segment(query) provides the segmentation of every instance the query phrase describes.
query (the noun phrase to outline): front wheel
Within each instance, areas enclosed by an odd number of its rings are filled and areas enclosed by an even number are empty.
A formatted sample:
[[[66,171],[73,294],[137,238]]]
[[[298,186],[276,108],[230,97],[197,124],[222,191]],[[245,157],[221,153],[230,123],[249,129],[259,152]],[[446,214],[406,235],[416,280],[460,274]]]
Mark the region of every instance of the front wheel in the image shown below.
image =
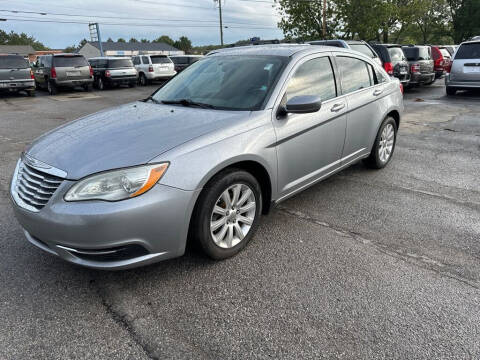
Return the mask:
[[[262,198],[260,184],[250,173],[237,169],[230,169],[215,176],[204,189],[199,198],[192,219],[192,235],[200,244],[205,253],[210,257],[217,260],[228,258],[237,254],[248,244],[256,230],[262,210]]]
[[[395,147],[396,142],[397,130],[397,126],[395,120],[391,117],[387,117],[383,122],[378,132],[370,156],[363,161],[368,167],[376,169],[380,169],[386,166],[392,158]]]
[[[448,96],[454,96],[456,94],[457,90],[454,88],[450,87],[446,87],[446,92]]]
[[[145,74],[141,73],[139,77],[139,84],[142,86],[146,86],[148,82],[146,77]]]
[[[52,81],[51,80],[47,80],[47,90],[50,96],[51,95],[56,95],[58,92],[56,84]]]

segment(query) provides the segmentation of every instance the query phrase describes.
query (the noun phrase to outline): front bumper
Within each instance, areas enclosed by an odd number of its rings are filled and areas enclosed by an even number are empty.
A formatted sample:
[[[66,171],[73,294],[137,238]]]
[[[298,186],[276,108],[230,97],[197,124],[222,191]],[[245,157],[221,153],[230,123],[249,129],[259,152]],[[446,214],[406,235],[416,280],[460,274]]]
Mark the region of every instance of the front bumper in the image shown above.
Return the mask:
[[[95,201],[67,202],[63,200],[64,193],[73,185],[73,181],[64,180],[45,206],[37,212],[27,210],[18,205],[14,198],[15,185],[13,181],[10,189],[15,215],[25,232],[27,239],[36,246],[69,262],[91,268],[116,270],[136,267],[179,256],[184,253],[190,218],[197,195],[199,191],[185,191],[175,188],[158,184],[146,193],[138,197],[122,201],[114,202]],[[119,249],[125,249],[121,255],[117,258],[115,252]],[[131,252],[132,248],[144,250]]]

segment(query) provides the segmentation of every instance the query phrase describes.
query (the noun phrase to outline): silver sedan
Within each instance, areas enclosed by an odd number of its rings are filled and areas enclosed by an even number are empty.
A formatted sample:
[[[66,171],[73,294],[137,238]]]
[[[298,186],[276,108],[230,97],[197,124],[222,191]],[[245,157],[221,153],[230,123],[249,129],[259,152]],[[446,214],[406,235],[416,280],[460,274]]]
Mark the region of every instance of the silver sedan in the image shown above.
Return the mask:
[[[261,218],[272,206],[360,160],[370,167],[380,169],[387,165],[392,158],[403,105],[402,88],[397,79],[392,79],[371,59],[351,50],[305,45],[237,47],[213,53],[186,69],[147,99],[90,115],[67,124],[38,138],[21,156],[14,172],[10,190],[16,215],[29,241],[43,250],[76,264],[98,269],[122,269],[146,264],[183,255],[188,238],[199,243],[207,255],[215,259],[225,259],[238,253],[252,238]]]

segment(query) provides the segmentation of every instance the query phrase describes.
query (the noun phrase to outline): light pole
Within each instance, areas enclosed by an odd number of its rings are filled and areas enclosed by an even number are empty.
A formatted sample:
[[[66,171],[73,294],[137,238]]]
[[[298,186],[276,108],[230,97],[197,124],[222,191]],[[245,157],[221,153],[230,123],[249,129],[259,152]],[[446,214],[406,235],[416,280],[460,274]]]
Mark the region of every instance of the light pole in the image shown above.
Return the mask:
[[[219,17],[220,33],[220,37],[222,47],[224,45],[223,36],[223,29],[222,12],[222,0],[213,0],[216,2],[218,1],[219,5]]]

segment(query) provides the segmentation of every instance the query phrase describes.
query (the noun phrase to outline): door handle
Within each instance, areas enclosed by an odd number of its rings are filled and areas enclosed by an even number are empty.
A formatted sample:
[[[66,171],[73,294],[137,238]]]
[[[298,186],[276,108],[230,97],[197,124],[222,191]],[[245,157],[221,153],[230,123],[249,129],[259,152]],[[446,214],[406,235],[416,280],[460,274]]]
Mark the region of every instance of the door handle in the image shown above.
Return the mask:
[[[384,91],[380,89],[376,89],[373,94],[374,96],[378,96],[382,94],[383,92]]]
[[[335,103],[331,109],[332,112],[337,112],[341,110],[345,107],[345,103],[336,103],[336,105]]]

